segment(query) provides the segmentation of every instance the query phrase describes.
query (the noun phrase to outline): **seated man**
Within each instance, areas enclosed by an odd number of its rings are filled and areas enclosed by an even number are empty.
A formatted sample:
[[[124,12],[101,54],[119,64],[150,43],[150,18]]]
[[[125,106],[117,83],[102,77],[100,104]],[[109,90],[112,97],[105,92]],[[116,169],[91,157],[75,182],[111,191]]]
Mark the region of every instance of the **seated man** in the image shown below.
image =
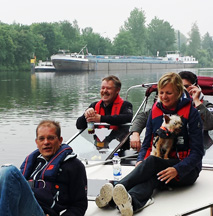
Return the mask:
[[[203,122],[203,127],[204,131],[203,138],[204,149],[206,150],[207,149],[213,144],[213,140],[211,138],[208,133],[209,130],[213,130],[213,104],[206,100],[204,100],[204,96],[202,93],[202,89],[200,89],[198,85],[197,76],[193,73],[189,71],[182,71],[178,73],[182,79],[183,84],[185,88],[185,90],[187,90],[193,101],[193,104],[200,114]],[[140,113],[138,115],[133,123],[131,130],[132,131],[132,135],[130,140],[130,144],[132,148],[136,148],[139,153],[141,146],[140,135],[142,131],[146,126],[147,121],[150,110],[148,110],[148,111]]]
[[[0,170],[0,216],[26,216],[30,215],[39,216],[49,215],[50,216],[66,216],[70,215],[77,216],[83,216],[87,208],[87,196],[86,191],[87,183],[87,179],[84,165],[76,158],[76,154],[73,153],[72,148],[65,144],[62,144],[63,139],[61,136],[61,131],[59,123],[53,121],[45,120],[38,125],[36,131],[36,139],[37,149],[29,155],[27,157],[21,166],[21,173],[15,166],[9,165],[3,165]]]
[[[141,148],[141,144],[140,135],[145,127],[146,127],[146,125],[150,111],[151,111],[151,109],[145,112],[138,113],[138,115],[136,117],[130,130],[131,130],[132,134],[130,140],[130,144],[132,148],[137,150],[137,152],[139,152]]]
[[[184,86],[190,95],[193,101],[193,104],[197,110],[198,110],[200,115],[203,122],[203,128],[204,132],[203,136],[204,140],[203,139],[204,148],[205,150],[209,148],[213,143],[213,141],[209,135],[208,131],[211,130],[213,130],[213,104],[206,100],[204,100],[204,95],[202,94],[202,90],[198,85],[198,81],[197,76],[193,73],[189,71],[183,71],[178,74],[181,76],[183,83]]]
[[[76,127],[79,129],[84,129],[87,127],[87,123],[90,122],[95,122],[97,123],[102,122],[107,123],[111,125],[110,128],[115,130],[119,128],[117,126],[127,123],[130,123],[132,119],[133,116],[132,105],[131,103],[122,99],[119,94],[121,87],[121,83],[119,79],[115,76],[114,75],[110,75],[110,76],[103,78],[102,81],[100,92],[101,100],[96,102],[93,102],[89,107],[84,113],[84,114],[77,119],[76,123]],[[129,140],[123,144],[121,148],[124,150],[130,148]],[[126,126],[123,130],[123,134],[128,134],[129,130]]]
[[[85,129],[87,126],[87,122],[102,122],[107,123],[113,125],[119,125],[131,122],[132,116],[133,118],[132,104],[127,101],[124,101],[119,95],[119,94],[121,87],[121,83],[119,79],[115,76],[111,75],[110,76],[103,78],[102,81],[100,92],[101,100],[96,102],[93,102],[86,110],[82,116],[77,119],[76,126],[79,129]]]

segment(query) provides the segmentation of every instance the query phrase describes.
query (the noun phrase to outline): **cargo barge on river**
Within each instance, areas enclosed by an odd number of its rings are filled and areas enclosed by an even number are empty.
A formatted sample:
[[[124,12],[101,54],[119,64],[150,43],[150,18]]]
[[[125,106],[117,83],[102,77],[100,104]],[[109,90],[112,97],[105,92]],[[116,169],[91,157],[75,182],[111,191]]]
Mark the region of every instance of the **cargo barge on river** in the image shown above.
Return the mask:
[[[118,56],[110,55],[112,56],[102,55],[90,55],[92,54],[84,55],[82,52],[83,48],[79,53],[71,53],[65,50],[60,50],[58,54],[51,56],[51,60],[57,72],[66,71],[70,72],[75,71],[86,71],[105,70],[109,71],[130,70],[135,70],[156,69],[176,69],[193,68],[198,65],[198,61],[192,56],[182,56],[177,52],[167,52],[166,57],[157,57],[135,56]]]

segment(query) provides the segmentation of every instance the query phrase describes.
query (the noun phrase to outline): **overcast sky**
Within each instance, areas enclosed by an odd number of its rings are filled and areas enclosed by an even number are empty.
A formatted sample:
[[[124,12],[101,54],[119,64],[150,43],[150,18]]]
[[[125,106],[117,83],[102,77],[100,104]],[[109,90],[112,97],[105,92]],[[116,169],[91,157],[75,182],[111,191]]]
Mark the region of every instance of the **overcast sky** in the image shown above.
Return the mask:
[[[81,29],[87,27],[92,27],[94,32],[99,33],[103,36],[112,39],[119,33],[119,29],[129,17],[131,12],[135,7],[141,9],[145,12],[146,20],[146,25],[148,25],[155,16],[169,22],[175,30],[180,30],[187,37],[193,23],[196,21],[202,37],[207,31],[213,37],[213,0],[135,0],[109,0],[105,1],[101,0],[37,0],[33,1],[27,0],[0,0],[1,5],[0,8],[0,22],[11,24],[14,22],[29,25],[36,22],[57,22],[66,20],[72,23],[76,19]]]

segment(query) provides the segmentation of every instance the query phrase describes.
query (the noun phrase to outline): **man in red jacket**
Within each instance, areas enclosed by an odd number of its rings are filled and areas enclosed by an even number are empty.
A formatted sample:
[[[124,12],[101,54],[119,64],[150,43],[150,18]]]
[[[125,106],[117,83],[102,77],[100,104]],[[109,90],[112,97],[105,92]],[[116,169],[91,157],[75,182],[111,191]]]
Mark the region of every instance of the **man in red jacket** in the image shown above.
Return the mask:
[[[100,92],[101,100],[93,103],[85,110],[84,114],[77,119],[76,126],[79,129],[85,129],[87,126],[87,122],[102,122],[107,123],[111,125],[119,125],[131,122],[133,116],[132,105],[129,101],[124,101],[119,95],[119,94],[121,87],[121,83],[117,76],[111,75],[109,76],[102,79],[102,80]]]

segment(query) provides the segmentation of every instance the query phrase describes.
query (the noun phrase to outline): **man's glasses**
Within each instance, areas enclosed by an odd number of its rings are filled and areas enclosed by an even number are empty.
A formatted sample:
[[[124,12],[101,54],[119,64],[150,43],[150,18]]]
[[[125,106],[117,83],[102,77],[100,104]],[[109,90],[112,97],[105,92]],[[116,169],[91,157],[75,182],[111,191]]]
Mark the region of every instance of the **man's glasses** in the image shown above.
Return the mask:
[[[46,138],[48,141],[52,141],[56,139],[58,137],[56,136],[49,136],[45,137],[41,136],[36,138],[38,139],[37,140],[40,142],[43,142]]]

